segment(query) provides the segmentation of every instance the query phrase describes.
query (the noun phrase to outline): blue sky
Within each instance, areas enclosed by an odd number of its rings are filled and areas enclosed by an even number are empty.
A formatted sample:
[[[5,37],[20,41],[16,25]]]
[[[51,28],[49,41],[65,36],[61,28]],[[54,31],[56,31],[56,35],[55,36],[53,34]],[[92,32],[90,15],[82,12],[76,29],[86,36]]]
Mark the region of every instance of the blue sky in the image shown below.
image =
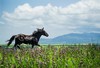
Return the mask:
[[[61,35],[71,33],[76,33],[93,32],[100,33],[100,1],[98,0],[0,0],[0,34],[0,38],[2,38],[1,42],[4,42],[12,36],[12,35],[20,33],[31,34],[36,28],[40,28],[44,27],[46,31],[50,34],[49,38],[52,38]]]

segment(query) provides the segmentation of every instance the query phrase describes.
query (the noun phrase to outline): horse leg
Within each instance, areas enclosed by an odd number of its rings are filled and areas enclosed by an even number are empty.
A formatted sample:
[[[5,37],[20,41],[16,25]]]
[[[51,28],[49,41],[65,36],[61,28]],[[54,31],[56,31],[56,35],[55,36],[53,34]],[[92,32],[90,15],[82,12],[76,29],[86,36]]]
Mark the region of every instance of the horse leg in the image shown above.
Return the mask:
[[[17,50],[18,41],[19,40],[15,39],[15,43],[13,48],[15,49],[13,50]]]
[[[17,48],[19,48],[20,50],[20,48],[17,44]]]
[[[17,43],[15,43],[13,48],[15,49],[13,50],[17,50]]]
[[[39,44],[36,45],[41,46]]]
[[[17,46],[18,49],[22,49],[20,47],[21,43],[20,42]]]
[[[38,43],[37,45],[42,48],[42,45],[41,47]]]
[[[36,43],[37,46],[41,47],[40,44]]]
[[[32,44],[32,49],[34,46],[34,44]]]

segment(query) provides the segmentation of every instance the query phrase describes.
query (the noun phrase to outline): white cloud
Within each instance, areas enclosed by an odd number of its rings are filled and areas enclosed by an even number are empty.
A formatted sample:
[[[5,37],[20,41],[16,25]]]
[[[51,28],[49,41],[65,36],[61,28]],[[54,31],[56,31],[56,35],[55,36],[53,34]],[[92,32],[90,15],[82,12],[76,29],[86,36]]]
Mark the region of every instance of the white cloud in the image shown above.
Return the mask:
[[[13,26],[28,26],[26,25],[30,26],[32,25],[36,27],[42,27],[44,26],[48,28],[48,30],[53,30],[57,31],[54,33],[60,33],[60,32],[56,30],[62,30],[63,28],[62,34],[63,32],[68,33],[76,31],[77,32],[79,28],[84,27],[82,26],[86,26],[90,27],[89,26],[97,28],[100,28],[100,25],[98,25],[100,21],[100,1],[98,0],[82,0],[78,2],[70,5],[69,6],[61,7],[54,6],[50,4],[49,4],[45,6],[39,6],[33,7],[31,6],[27,3],[24,4],[19,6],[15,9],[13,13],[4,12],[3,16],[2,16],[8,23],[9,24]],[[88,32],[88,28],[86,31]]]

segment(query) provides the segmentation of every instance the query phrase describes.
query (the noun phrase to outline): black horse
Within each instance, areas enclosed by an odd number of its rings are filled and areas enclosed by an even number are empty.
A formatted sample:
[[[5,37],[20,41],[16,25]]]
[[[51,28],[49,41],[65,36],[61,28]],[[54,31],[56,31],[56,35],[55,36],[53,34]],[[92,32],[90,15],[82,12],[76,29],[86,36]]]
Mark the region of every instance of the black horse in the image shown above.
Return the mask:
[[[47,37],[50,36],[48,34],[44,29],[44,28],[41,29],[37,29],[37,31],[34,31],[31,35],[27,35],[23,34],[14,35],[10,38],[11,39],[6,41],[9,41],[7,45],[7,47],[11,44],[14,39],[15,39],[15,41],[14,48],[18,47],[20,49],[19,45],[23,43],[26,44],[31,44],[33,49],[34,45],[40,46],[38,43],[41,36],[43,35]]]

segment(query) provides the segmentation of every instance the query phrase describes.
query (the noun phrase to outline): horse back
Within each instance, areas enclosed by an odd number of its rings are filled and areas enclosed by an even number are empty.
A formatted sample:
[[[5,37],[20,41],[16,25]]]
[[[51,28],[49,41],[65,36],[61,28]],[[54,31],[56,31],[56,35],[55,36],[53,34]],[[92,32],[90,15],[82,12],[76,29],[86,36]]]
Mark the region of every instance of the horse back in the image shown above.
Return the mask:
[[[31,39],[33,37],[31,35],[19,34],[16,36],[17,39],[21,41]]]

